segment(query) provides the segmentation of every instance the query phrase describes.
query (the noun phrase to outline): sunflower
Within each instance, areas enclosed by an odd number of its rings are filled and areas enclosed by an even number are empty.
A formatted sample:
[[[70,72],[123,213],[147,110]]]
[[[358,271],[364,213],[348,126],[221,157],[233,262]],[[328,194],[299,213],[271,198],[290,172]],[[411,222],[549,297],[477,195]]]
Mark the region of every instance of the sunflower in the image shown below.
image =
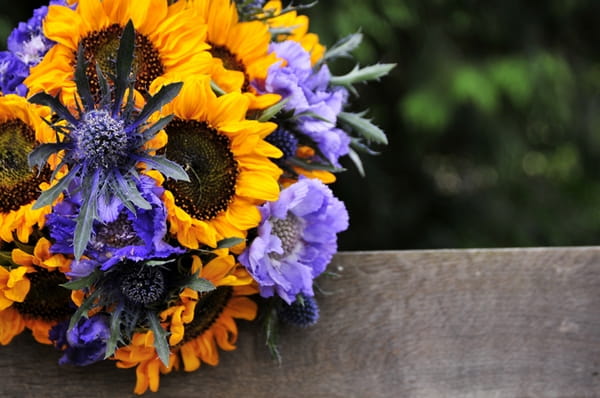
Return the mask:
[[[28,155],[39,142],[49,142],[53,140],[54,134],[41,119],[49,114],[50,109],[29,104],[24,98],[14,95],[0,96],[0,189],[2,193],[0,197],[0,239],[6,242],[12,242],[15,234],[20,241],[27,242],[35,226],[42,228],[44,224],[46,215],[51,211],[51,206],[47,206],[37,209],[31,209],[41,191],[48,188],[50,184],[51,167],[44,167],[40,172],[32,171],[28,163]]]
[[[185,1],[169,6],[165,0],[80,0],[75,9],[58,5],[50,5],[44,25],[44,32],[47,37],[57,43],[47,54],[41,63],[31,69],[31,73],[24,83],[29,89],[30,94],[44,92],[54,95],[60,92],[62,101],[71,104],[76,91],[74,75],[78,46],[82,47],[87,64],[86,73],[90,81],[90,87],[94,96],[99,97],[99,84],[96,72],[96,66],[106,75],[114,73],[114,62],[119,44],[119,40],[125,25],[131,20],[136,30],[133,68],[136,74],[135,88],[142,93],[146,92],[154,79],[159,76],[171,73],[193,74],[210,72],[211,64],[208,46],[204,40],[206,36],[206,26],[198,23],[189,13],[184,11]]]
[[[263,6],[263,10],[269,15],[276,15],[267,20],[269,27],[275,29],[288,29],[292,32],[288,35],[282,35],[276,38],[282,40],[286,39],[298,42],[305,50],[311,54],[311,61],[314,66],[323,56],[325,52],[325,47],[319,43],[319,38],[317,34],[308,32],[309,24],[309,18],[305,15],[298,15],[296,11],[293,11],[281,14],[282,4],[280,0],[270,0]]]
[[[246,230],[258,226],[261,217],[255,205],[278,199],[279,192],[278,179],[282,171],[269,158],[281,157],[281,151],[263,139],[277,127],[272,123],[264,123],[253,120],[245,120],[249,99],[240,93],[231,93],[218,97],[213,93],[207,76],[185,79],[181,93],[161,110],[165,115],[173,114],[174,118],[165,128],[168,138],[168,144],[161,150],[169,160],[176,162],[186,170],[190,178],[190,183],[168,179],[163,183],[165,190],[163,198],[167,208],[167,217],[170,224],[170,231],[183,246],[196,249],[202,243],[215,248],[218,240],[231,237],[246,237]],[[156,90],[166,81],[158,78],[151,90]]]
[[[62,255],[50,253],[50,242],[42,237],[37,243],[32,254],[27,253],[20,249],[13,249],[12,254],[12,262],[17,266],[9,270],[0,266],[0,344],[7,344],[17,335],[27,328],[31,330],[35,339],[42,344],[51,344],[48,335],[49,330],[59,322],[69,318],[72,311],[70,304],[70,292],[59,285],[68,281],[63,273],[69,271],[70,261]]]
[[[136,371],[137,380],[134,393],[143,394],[149,387],[151,391],[158,391],[160,374],[166,374],[182,365],[184,370],[189,372],[198,369],[202,362],[212,365],[217,365],[219,359],[217,346],[224,350],[234,350],[238,332],[235,319],[254,320],[257,310],[257,304],[246,296],[259,292],[251,277],[243,268],[236,265],[233,256],[223,254],[204,265],[198,257],[193,256],[191,271],[212,282],[216,289],[200,295],[187,287],[180,292],[178,302],[161,313],[162,322],[170,333],[169,342],[171,349],[168,366],[164,366],[159,360],[154,347],[154,337],[151,331],[135,334],[130,345],[120,348],[113,357],[118,360],[117,367],[126,368],[137,366]]]
[[[226,92],[241,91],[250,98],[250,109],[262,109],[274,104],[281,98],[277,95],[271,94],[258,95],[251,85],[253,81],[264,81],[269,67],[277,61],[276,55],[269,53],[269,45],[271,38],[267,25],[260,21],[240,22],[235,2],[228,0],[190,0],[188,3],[194,15],[208,26],[207,41],[211,47],[210,52],[213,57],[213,66],[212,77],[217,85]]]

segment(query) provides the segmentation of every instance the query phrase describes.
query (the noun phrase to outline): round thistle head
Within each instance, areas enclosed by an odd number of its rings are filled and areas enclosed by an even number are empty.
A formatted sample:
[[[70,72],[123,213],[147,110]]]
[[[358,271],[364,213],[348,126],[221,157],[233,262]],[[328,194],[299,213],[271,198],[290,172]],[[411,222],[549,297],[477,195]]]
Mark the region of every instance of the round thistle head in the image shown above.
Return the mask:
[[[133,266],[122,275],[120,290],[127,300],[134,304],[143,305],[150,305],[158,302],[164,297],[166,290],[165,276],[163,272],[159,267],[142,265],[138,266]]]
[[[289,305],[282,301],[280,306],[278,308],[279,319],[294,326],[307,327],[316,324],[319,318],[319,309],[316,301],[314,297],[301,294],[291,305]]]
[[[128,136],[124,129],[125,125],[123,121],[112,117],[108,111],[104,110],[92,110],[85,113],[77,127],[70,133],[75,145],[73,153],[75,160],[87,162],[90,169],[107,169],[121,165],[128,157],[129,141]]]
[[[284,129],[279,128],[267,137],[266,136],[266,141],[270,143],[280,149],[283,153],[282,158],[276,160],[284,160],[294,156],[298,147],[298,139],[295,135],[288,131]]]

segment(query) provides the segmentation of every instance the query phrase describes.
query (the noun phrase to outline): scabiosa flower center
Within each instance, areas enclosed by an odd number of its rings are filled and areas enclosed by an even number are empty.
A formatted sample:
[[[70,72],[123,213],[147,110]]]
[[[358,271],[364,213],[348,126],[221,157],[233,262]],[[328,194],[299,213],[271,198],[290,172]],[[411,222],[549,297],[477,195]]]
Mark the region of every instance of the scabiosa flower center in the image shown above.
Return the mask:
[[[93,32],[81,40],[81,44],[84,49],[84,55],[87,62],[86,74],[90,83],[90,88],[93,94],[96,95],[100,92],[96,69],[96,64],[105,76],[111,75],[115,75],[115,62],[120,38],[123,32],[123,28],[119,24],[114,24],[104,29]],[[164,73],[164,66],[160,58],[158,51],[147,37],[136,31],[135,40],[135,45],[133,67],[133,72],[136,77],[135,88],[140,91],[146,92],[154,79]]]
[[[67,282],[66,276],[59,272],[52,272],[45,269],[36,267],[36,272],[28,273],[27,276],[31,283],[30,289],[24,301],[20,303],[18,302],[13,303],[13,307],[17,309],[23,316],[46,321],[59,321],[68,318],[72,312],[70,305],[70,291],[59,285]]]
[[[132,245],[139,245],[143,243],[134,228],[132,222],[125,213],[121,213],[115,221],[100,225],[97,230],[95,237],[93,238],[92,245],[97,247],[99,249],[106,247],[119,248]]]
[[[120,266],[129,268],[121,276],[121,281],[120,290],[127,300],[135,304],[144,305],[150,305],[158,302],[166,295],[165,276],[161,268],[154,266],[148,266],[142,265],[138,266],[129,263],[125,263]]]
[[[127,134],[124,129],[124,122],[121,120],[115,120],[106,110],[93,110],[83,115],[81,122],[71,134],[77,146],[75,153],[78,160],[87,160],[88,164],[93,168],[108,168],[118,166],[126,156],[129,142]]]
[[[210,220],[228,208],[235,194],[236,181],[239,173],[237,163],[231,150],[229,138],[221,134],[203,122],[175,119],[165,128],[169,138],[165,151],[167,158],[181,165],[187,172],[190,178],[190,182],[167,180],[163,185],[173,193],[176,205],[180,207],[193,217],[200,220]]]
[[[214,290],[203,294],[196,305],[194,315],[194,319],[190,323],[185,325],[184,336],[180,344],[183,344],[200,336],[211,327],[213,323],[217,320],[223,311],[233,294],[233,288],[230,286],[219,286]]]
[[[290,132],[281,128],[279,128],[266,137],[266,141],[270,143],[280,149],[283,153],[283,157],[275,160],[283,160],[292,157],[296,154],[297,147],[299,142],[296,136]]]
[[[290,255],[298,245],[301,239],[303,227],[304,226],[302,220],[290,212],[288,212],[286,218],[282,219],[278,218],[272,218],[270,222],[272,226],[272,233],[280,239],[283,252],[280,254],[271,252],[270,257],[276,259],[284,258]]]
[[[35,133],[29,126],[19,119],[14,119],[0,123],[0,189],[2,193],[0,197],[0,212],[8,212],[12,210],[17,210],[23,205],[34,201],[39,195],[39,184],[43,182],[49,182],[51,173],[48,167],[44,167],[41,173],[30,169],[27,158],[28,154],[35,146]]]
[[[236,55],[231,52],[227,47],[223,46],[213,45],[211,43],[211,48],[209,51],[214,58],[218,58],[222,61],[223,65],[226,69],[231,70],[242,72],[244,75],[244,82],[241,88],[242,91],[248,91],[249,81],[244,64],[237,59]]]

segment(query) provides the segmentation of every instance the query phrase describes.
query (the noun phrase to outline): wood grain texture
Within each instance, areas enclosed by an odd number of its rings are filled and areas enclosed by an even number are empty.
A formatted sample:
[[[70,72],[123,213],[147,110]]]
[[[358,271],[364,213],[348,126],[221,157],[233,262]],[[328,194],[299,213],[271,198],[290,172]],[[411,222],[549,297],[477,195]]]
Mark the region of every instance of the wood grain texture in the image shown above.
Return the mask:
[[[216,367],[204,366],[195,373],[178,372],[161,377],[161,390],[152,397],[189,397],[193,396],[230,397],[553,397],[581,398],[600,397],[600,248],[553,248],[547,249],[461,250],[339,253],[330,268],[341,276],[321,278],[320,285],[328,294],[319,296],[321,319],[317,326],[304,330],[284,328],[281,336],[283,363],[280,367],[270,359],[260,330],[254,325],[242,323],[237,351],[221,353],[221,363]],[[110,397],[131,396],[136,374],[132,369],[116,369],[113,363],[105,362],[82,369],[55,365],[59,355],[50,347],[35,344],[29,336],[22,335],[6,347],[0,347],[0,397]]]

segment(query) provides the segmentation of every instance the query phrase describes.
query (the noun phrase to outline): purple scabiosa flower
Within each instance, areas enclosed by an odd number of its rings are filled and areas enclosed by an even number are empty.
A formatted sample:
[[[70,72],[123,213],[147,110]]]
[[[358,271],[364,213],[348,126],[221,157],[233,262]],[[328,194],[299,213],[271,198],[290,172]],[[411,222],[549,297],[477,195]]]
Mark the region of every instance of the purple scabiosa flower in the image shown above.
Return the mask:
[[[92,234],[84,253],[88,259],[74,261],[69,276],[76,278],[85,277],[98,267],[104,271],[124,260],[139,261],[150,259],[163,259],[175,254],[183,254],[183,249],[171,246],[163,240],[167,233],[166,216],[166,210],[161,199],[164,189],[158,186],[152,178],[142,175],[137,186],[142,198],[150,204],[150,209],[137,209],[135,214],[116,198],[109,203],[100,202],[98,208],[98,219],[93,223]],[[47,224],[53,243],[51,250],[56,253],[73,254],[73,241],[76,225],[76,218],[79,213],[82,199],[78,192],[55,205],[52,213],[47,216]]]
[[[315,143],[318,149],[329,163],[340,168],[338,159],[349,152],[350,137],[342,130],[336,127],[337,118],[348,98],[347,90],[340,87],[330,87],[329,82],[332,77],[326,64],[316,69],[312,67],[309,53],[293,40],[270,44],[270,50],[285,61],[285,65],[278,63],[269,68],[268,75],[261,90],[267,92],[280,94],[287,102],[283,108],[294,112],[296,123],[294,129],[296,133],[306,136]]]
[[[102,314],[97,314],[89,318],[81,318],[72,329],[68,330],[68,321],[59,323],[50,330],[49,337],[54,343],[56,347],[64,351],[63,355],[58,362],[62,365],[69,364],[79,366],[85,366],[103,359],[105,355],[107,342],[110,336],[109,321],[109,316]]]
[[[26,86],[22,83],[29,73],[29,67],[25,64],[12,53],[8,51],[2,51],[0,54],[0,91],[4,94],[16,94],[21,96],[25,96],[27,92]]]
[[[337,249],[337,234],[348,227],[348,214],[343,203],[334,197],[330,189],[320,181],[306,178],[301,179],[281,192],[280,197],[276,202],[269,202],[260,207],[262,221],[258,228],[258,235],[240,256],[239,260],[258,283],[262,297],[272,297],[275,293],[289,304],[295,301],[297,295],[301,293],[307,296],[313,296],[313,280],[324,271]]]
[[[43,35],[42,24],[43,20],[47,14],[48,6],[43,6],[34,10],[33,15],[27,22],[20,22],[16,28],[12,31],[7,40],[7,45],[8,51],[0,53],[0,90],[5,94],[13,93],[21,96],[25,96],[27,92],[27,88],[22,83],[29,74],[30,67],[37,65],[48,51],[55,43],[47,38]],[[68,5],[64,0],[52,0],[50,4]]]

